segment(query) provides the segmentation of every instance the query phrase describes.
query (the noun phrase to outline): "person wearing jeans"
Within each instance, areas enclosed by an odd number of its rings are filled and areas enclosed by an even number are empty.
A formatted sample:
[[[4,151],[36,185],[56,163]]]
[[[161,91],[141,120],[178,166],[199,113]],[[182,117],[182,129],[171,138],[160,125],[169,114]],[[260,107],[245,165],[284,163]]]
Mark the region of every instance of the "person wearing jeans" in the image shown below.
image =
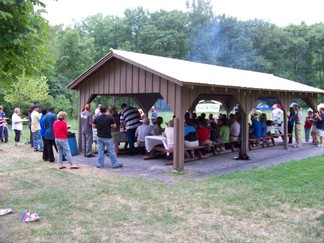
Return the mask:
[[[92,125],[93,121],[93,117],[90,111],[91,110],[91,106],[89,103],[85,105],[84,109],[85,110],[81,112],[80,117],[81,121],[82,137],[82,148],[84,152],[84,156],[89,158],[94,157],[95,157],[93,153],[92,154],[93,134]]]
[[[288,117],[287,116],[288,120],[288,135],[290,134],[289,138],[289,142],[287,143],[292,144],[293,140],[293,132],[295,121],[295,111],[294,107],[290,107],[290,113]]]
[[[69,145],[67,136],[68,132],[67,124],[65,120],[66,120],[67,114],[62,111],[58,113],[57,118],[58,120],[54,122],[53,127],[55,141],[58,151],[58,158],[57,162],[60,170],[61,169],[67,168],[63,165],[63,153],[64,153],[67,160],[70,165],[70,169],[79,169],[79,165],[73,164],[72,159],[72,157]]]
[[[308,144],[309,141],[310,133],[313,123],[313,112],[309,110],[305,120],[304,128],[305,136],[305,140]]]
[[[112,115],[107,114],[107,109],[105,106],[101,106],[100,111],[101,115],[96,117],[94,120],[93,124],[93,128],[97,129],[98,156],[98,163],[96,167],[99,168],[104,168],[105,157],[104,155],[105,147],[107,147],[108,152],[110,160],[111,160],[112,168],[118,168],[122,167],[122,164],[119,164],[115,153],[114,145],[114,141],[111,134],[111,127],[116,128],[116,124]]]
[[[33,143],[34,151],[36,152],[38,151],[43,152],[43,144],[40,132],[41,128],[40,123],[40,118],[41,116],[39,112],[38,113],[39,107],[36,105],[35,104],[32,108],[31,119],[31,130],[33,139]]]

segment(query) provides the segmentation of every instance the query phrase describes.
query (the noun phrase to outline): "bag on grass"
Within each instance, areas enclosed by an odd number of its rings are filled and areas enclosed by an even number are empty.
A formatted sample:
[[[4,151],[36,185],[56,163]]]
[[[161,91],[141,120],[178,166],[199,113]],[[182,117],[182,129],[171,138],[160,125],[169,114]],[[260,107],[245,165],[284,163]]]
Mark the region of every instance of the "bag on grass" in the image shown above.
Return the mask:
[[[11,208],[1,208],[0,211],[0,216],[2,216],[13,212]]]
[[[244,152],[240,151],[238,155],[238,157],[234,157],[235,160],[250,160],[250,157]]]
[[[39,214],[35,213],[30,213],[29,210],[28,210],[24,212],[21,219],[21,222],[32,222],[40,219],[41,218]]]

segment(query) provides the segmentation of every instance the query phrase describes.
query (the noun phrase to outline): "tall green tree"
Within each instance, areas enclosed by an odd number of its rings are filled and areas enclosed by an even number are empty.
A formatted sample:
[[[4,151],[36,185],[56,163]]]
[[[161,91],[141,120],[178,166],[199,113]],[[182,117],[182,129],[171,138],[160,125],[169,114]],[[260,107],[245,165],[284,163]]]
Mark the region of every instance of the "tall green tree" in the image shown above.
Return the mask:
[[[72,28],[68,28],[59,32],[58,45],[58,55],[56,63],[56,70],[58,74],[63,76],[68,79],[62,79],[64,86],[71,82],[94,63],[94,55],[93,40],[88,36],[81,37],[78,31]]]
[[[46,60],[50,57],[49,56],[44,44],[47,38],[48,25],[46,20],[40,15],[44,10],[45,6],[40,0],[0,0],[0,51],[1,55],[0,62],[0,85],[4,87],[16,80],[24,71],[26,76],[37,74],[41,75],[47,64]],[[38,10],[34,10],[37,5]]]
[[[124,27],[119,17],[109,16],[103,17],[102,13],[96,15],[87,17],[82,22],[75,25],[75,29],[79,31],[81,38],[90,37],[93,41],[94,55],[93,60],[97,61],[107,54],[111,48],[117,49],[122,43],[125,39]]]
[[[47,98],[48,94],[47,78],[43,76],[37,77],[33,77],[33,78],[25,76],[23,72],[23,75],[15,82],[11,83],[11,88],[6,92],[4,97],[5,101],[6,101],[14,106],[18,106],[25,110],[33,104],[38,104]]]
[[[145,11],[142,7],[138,7],[134,9],[126,9],[124,13],[125,16],[123,20],[124,29],[125,33],[124,40],[128,42],[128,45],[123,44],[125,45],[123,46],[129,50],[140,52],[143,47],[141,45],[140,41],[142,33],[143,28],[147,25],[149,19],[149,15],[147,11]]]
[[[142,34],[138,42],[142,52],[150,54],[177,58],[182,59],[186,57],[187,51],[187,40],[189,32],[187,23],[188,21],[187,14],[175,10],[169,12],[162,10],[150,13],[150,17],[147,23],[142,30]]]
[[[324,40],[324,24],[317,24],[310,26],[310,50],[312,51],[313,55],[313,68],[315,77],[314,78],[313,83],[318,87],[322,89],[324,89],[324,44],[323,46]],[[322,96],[321,102],[324,102],[324,96]]]

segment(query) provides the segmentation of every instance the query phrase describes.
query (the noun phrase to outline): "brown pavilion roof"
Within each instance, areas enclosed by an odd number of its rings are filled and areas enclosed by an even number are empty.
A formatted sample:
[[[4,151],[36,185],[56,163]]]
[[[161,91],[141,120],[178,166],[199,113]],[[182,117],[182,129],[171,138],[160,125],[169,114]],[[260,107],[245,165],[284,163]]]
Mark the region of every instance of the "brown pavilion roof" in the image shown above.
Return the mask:
[[[242,70],[214,65],[199,63],[176,59],[151,55],[111,49],[111,51],[103,58],[78,77],[72,83],[68,85],[68,88],[75,89],[87,78],[98,70],[108,62],[115,58],[119,59],[164,78],[165,78],[181,86],[189,86],[202,85],[218,87],[245,89],[253,90],[274,91],[294,92],[303,93],[319,93],[324,94],[324,90],[313,87],[290,80],[269,74],[252,71]]]

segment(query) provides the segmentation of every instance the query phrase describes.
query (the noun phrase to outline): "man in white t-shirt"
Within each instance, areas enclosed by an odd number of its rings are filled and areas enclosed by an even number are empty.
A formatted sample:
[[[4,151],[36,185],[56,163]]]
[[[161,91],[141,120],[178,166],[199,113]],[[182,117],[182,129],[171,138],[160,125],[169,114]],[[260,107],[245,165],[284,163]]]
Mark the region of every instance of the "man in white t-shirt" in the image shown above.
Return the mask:
[[[39,108],[36,104],[32,107],[31,120],[31,130],[33,137],[33,143],[34,151],[36,152],[38,151],[43,152],[43,144],[40,132],[41,129],[40,124],[40,120],[41,114],[38,112]]]
[[[281,117],[282,117],[284,112],[283,113],[283,109],[282,111],[276,103],[274,106],[273,104],[272,110],[273,108],[272,112],[271,117],[272,115],[272,120],[275,125],[280,132],[282,132],[281,126],[282,122]]]

